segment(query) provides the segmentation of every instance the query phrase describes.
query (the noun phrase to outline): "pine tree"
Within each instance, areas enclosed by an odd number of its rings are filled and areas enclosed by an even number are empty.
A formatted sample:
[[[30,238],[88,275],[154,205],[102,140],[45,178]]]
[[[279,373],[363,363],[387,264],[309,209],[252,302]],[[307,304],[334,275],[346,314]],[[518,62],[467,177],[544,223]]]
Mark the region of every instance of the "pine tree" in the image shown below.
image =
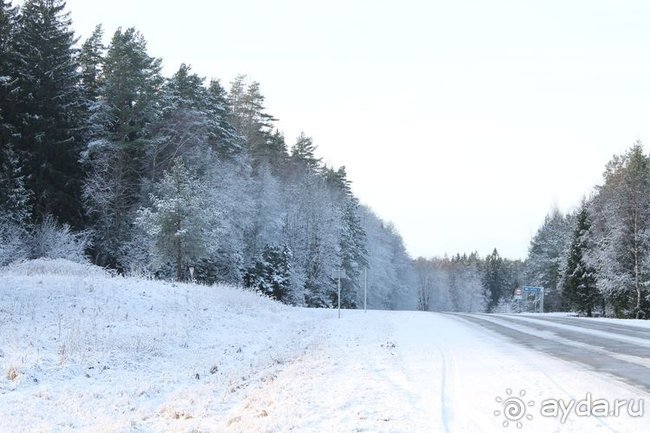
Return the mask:
[[[589,247],[588,242],[588,236],[591,225],[589,218],[587,203],[584,200],[576,217],[575,227],[567,259],[562,286],[563,295],[571,307],[575,310],[584,313],[590,318],[594,310],[601,304],[602,299],[596,285],[595,270],[587,264],[586,256]]]
[[[19,121],[15,125],[18,136],[15,149],[25,163],[28,186],[34,194],[34,216],[40,220],[47,214],[52,214],[62,221],[77,226],[81,225],[82,217],[80,194],[81,172],[78,162],[81,148],[80,135],[82,109],[78,83],[79,79],[75,45],[76,41],[63,0],[27,0],[21,10],[22,14],[16,35],[16,51],[18,55],[15,71],[17,79],[14,92]]]
[[[281,158],[281,155],[274,155],[276,144],[272,138],[273,124],[277,119],[267,113],[264,103],[265,99],[261,92],[259,82],[253,82],[247,85],[245,75],[239,75],[231,84],[228,100],[231,116],[230,121],[238,135],[245,140],[252,161],[255,168],[261,163],[269,163],[271,159]]]
[[[297,163],[313,172],[317,172],[321,160],[315,156],[316,145],[313,142],[312,138],[307,136],[303,133],[301,133],[291,151],[291,159]]]
[[[186,278],[186,267],[194,264],[201,259],[209,256],[211,250],[216,249],[218,242],[218,234],[215,229],[219,215],[214,204],[209,202],[207,189],[200,179],[186,168],[181,160],[177,159],[171,169],[155,187],[155,192],[151,198],[152,206],[139,209],[136,224],[141,227],[154,239],[158,264],[173,263],[175,270],[176,279],[180,281]]]

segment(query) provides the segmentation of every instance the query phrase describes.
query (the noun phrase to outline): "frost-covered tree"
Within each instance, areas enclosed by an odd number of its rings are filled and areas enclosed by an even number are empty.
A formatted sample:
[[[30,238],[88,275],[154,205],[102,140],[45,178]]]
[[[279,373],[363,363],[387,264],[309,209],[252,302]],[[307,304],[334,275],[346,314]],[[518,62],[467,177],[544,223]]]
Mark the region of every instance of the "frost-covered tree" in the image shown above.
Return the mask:
[[[480,260],[477,253],[473,253],[468,256],[458,254],[451,259],[449,264],[450,272],[449,271],[451,307],[454,311],[465,312],[483,312],[487,310],[488,297],[485,288],[481,279]]]
[[[588,203],[584,200],[575,219],[575,225],[566,263],[562,284],[562,295],[571,308],[575,311],[581,312],[591,317],[594,310],[602,306],[602,299],[596,284],[596,270],[588,264],[587,256],[590,246],[589,234],[591,226]]]
[[[102,42],[103,34],[103,29],[101,24],[96,26],[90,37],[83,42],[79,54],[79,60],[81,79],[81,86],[83,98],[89,109],[93,103],[97,102],[101,93],[102,81],[102,67],[104,60],[105,47]]]
[[[103,82],[101,88],[101,101],[104,110],[98,110],[104,117],[95,119],[102,121],[103,130],[99,130],[99,136],[121,143],[126,147],[137,147],[140,140],[148,138],[147,126],[155,122],[160,115],[160,91],[164,81],[160,74],[161,60],[150,56],[147,51],[147,45],[143,36],[132,27],[126,30],[118,29],[113,36],[104,60],[103,73]]]
[[[160,73],[160,60],[148,55],[144,38],[134,29],[118,29],[113,36],[104,60],[99,100],[92,106],[88,129],[91,139],[81,157],[88,174],[83,190],[86,213],[91,221],[94,235],[94,261],[101,265],[124,269],[130,253],[127,247],[132,237],[133,222],[136,209],[145,203],[149,189],[143,182],[150,166],[146,152],[152,142],[152,128],[161,117],[161,87],[163,82]]]
[[[11,93],[17,86],[16,66],[18,59],[18,55],[16,45],[16,40],[18,21],[19,16],[17,7],[14,7],[10,1],[0,0],[0,149],[5,149],[17,140],[15,136],[16,130],[18,113],[16,109],[16,103],[15,96]]]
[[[292,275],[293,271],[292,266],[293,260],[291,251],[287,245],[281,246],[272,246],[266,245],[258,259],[247,271],[244,278],[245,287],[253,288],[262,293],[280,301],[291,304],[296,304],[296,299],[292,289]]]
[[[182,160],[177,159],[172,167],[155,186],[151,199],[151,207],[139,209],[136,224],[155,240],[155,257],[158,264],[172,263],[174,265],[176,280],[186,279],[187,266],[192,265],[202,258],[209,256],[210,252],[215,249],[219,241],[219,234],[215,228],[220,215],[215,204],[208,201],[208,193],[204,183],[184,166]]]
[[[169,170],[175,158],[182,158],[187,165],[203,174],[214,161],[214,156],[211,140],[217,126],[207,110],[209,103],[209,97],[207,89],[203,85],[204,79],[193,73],[188,65],[182,64],[179,69],[171,78],[166,81],[161,98],[162,114],[149,128],[151,138],[144,144],[144,155],[142,159],[145,170],[145,185],[156,182],[165,171]]]
[[[27,184],[34,194],[34,217],[39,220],[47,214],[52,214],[62,221],[77,226],[82,224],[81,189],[81,171],[78,162],[81,148],[80,133],[82,106],[79,83],[76,43],[69,15],[65,10],[65,0],[27,0],[22,7],[14,38],[16,60],[13,73],[15,79],[11,90],[16,112],[14,125],[16,134],[15,150],[21,157],[27,177]]]
[[[213,149],[221,159],[229,159],[241,157],[244,151],[244,139],[237,132],[229,120],[233,118],[233,115],[228,104],[227,93],[218,80],[211,80],[207,89],[207,105],[206,110],[208,117],[212,120],[213,124],[211,142]]]
[[[415,271],[417,288],[417,309],[423,311],[429,311],[431,304],[432,292],[434,285],[434,279],[435,279],[433,266],[431,262],[422,257],[415,260],[413,266]]]
[[[363,276],[363,283],[367,283],[367,307],[373,309],[417,309],[417,299],[415,277],[413,266],[404,246],[403,240],[393,225],[385,223],[379,218],[367,206],[359,206],[359,218],[366,234],[367,262],[367,272]],[[357,306],[362,306],[364,300],[362,286],[357,293]]]
[[[539,229],[531,241],[525,267],[525,284],[544,287],[545,291],[544,304],[545,311],[561,311],[567,308],[562,298],[561,285],[561,280],[571,239],[572,229],[572,215],[564,216],[555,208],[545,219],[543,224]]]
[[[248,258],[256,259],[267,245],[280,245],[283,241],[283,229],[286,222],[286,201],[285,192],[279,180],[275,177],[267,164],[263,164],[259,168],[256,175],[252,180],[252,191],[255,209],[252,222],[246,234],[247,243],[246,252]]]
[[[12,146],[8,145],[0,149],[0,266],[27,257],[29,252],[27,246],[31,229],[31,207],[32,193],[26,188],[18,157],[13,151]]]
[[[330,307],[336,299],[336,278],[341,267],[340,250],[341,213],[335,205],[331,192],[320,178],[303,173],[287,188],[287,215],[283,230],[285,239],[293,253],[296,266],[297,279],[303,283],[306,306],[321,307]]]
[[[276,147],[277,142],[273,140],[273,124],[277,119],[266,112],[265,103],[265,97],[261,94],[260,84],[256,82],[247,83],[246,75],[238,75],[231,84],[228,100],[231,122],[237,134],[245,140],[249,154],[255,167],[260,162],[269,162],[277,156],[272,154]]]
[[[249,234],[254,223],[256,207],[254,190],[256,185],[252,177],[250,167],[237,160],[228,159],[215,161],[209,169],[203,179],[208,190],[209,202],[217,204],[220,212],[220,218],[214,227],[221,233],[228,234],[221,238],[215,250],[196,264],[197,279],[207,283],[219,282],[240,285],[243,277],[242,272],[257,256],[261,249],[249,253],[248,246],[250,241]]]
[[[639,142],[623,155],[614,157],[607,166],[604,176],[604,184],[598,188],[593,203],[593,219],[591,234],[594,244],[590,251],[588,262],[597,269],[597,283],[615,316],[644,318],[648,316],[649,302],[648,298],[650,279],[650,203],[650,159],[644,152],[642,146]]]
[[[318,171],[321,163],[321,159],[315,156],[316,147],[311,137],[306,136],[304,132],[301,132],[291,151],[291,158],[295,163],[299,164],[303,167],[314,172]],[[336,174],[336,172],[332,172],[331,174]]]
[[[488,311],[493,311],[497,306],[502,298],[508,298],[511,296],[509,291],[508,272],[503,258],[499,254],[495,247],[492,253],[485,258],[483,269],[483,285],[489,296]]]
[[[326,168],[321,171],[321,175],[325,178],[326,183],[331,192],[331,199],[339,214],[340,221],[338,225],[339,237],[339,243],[340,267],[342,271],[341,286],[341,305],[347,308],[355,307],[357,296],[361,288],[361,276],[368,263],[367,257],[368,255],[365,229],[361,223],[358,200],[352,192],[345,168],[341,167],[337,170]],[[303,155],[307,159],[298,159],[313,171],[318,163],[315,158]]]

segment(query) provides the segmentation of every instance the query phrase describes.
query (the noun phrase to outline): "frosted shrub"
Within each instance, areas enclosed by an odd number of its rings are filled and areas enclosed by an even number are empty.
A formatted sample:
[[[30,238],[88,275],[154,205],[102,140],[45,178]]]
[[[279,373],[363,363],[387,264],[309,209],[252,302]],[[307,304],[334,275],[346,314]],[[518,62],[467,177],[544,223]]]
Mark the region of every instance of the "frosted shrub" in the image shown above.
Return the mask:
[[[84,252],[89,243],[89,234],[86,232],[73,233],[67,224],[59,225],[54,218],[48,215],[44,218],[43,222],[34,229],[31,254],[33,258],[48,258],[52,259],[61,258],[80,263],[88,262]]]
[[[29,252],[26,246],[26,233],[17,226],[13,224],[0,224],[0,266],[4,266],[10,263],[27,258]]]

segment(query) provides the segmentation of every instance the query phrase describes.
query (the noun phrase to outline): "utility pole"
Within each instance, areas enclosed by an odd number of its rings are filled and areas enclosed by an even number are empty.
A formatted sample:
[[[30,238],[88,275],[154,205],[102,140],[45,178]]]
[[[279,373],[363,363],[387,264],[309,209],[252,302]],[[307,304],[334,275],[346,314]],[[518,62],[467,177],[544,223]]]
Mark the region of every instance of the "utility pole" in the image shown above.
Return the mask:
[[[340,320],[341,314],[341,269],[339,269],[338,274],[338,317]]]
[[[364,313],[368,312],[367,311],[367,268],[364,268]]]

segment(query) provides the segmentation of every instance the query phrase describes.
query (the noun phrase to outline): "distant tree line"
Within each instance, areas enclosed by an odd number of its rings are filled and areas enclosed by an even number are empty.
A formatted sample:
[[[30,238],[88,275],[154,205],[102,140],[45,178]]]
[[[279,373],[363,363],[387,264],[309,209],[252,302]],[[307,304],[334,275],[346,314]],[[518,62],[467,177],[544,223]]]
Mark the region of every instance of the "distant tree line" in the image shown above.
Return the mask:
[[[510,260],[501,257],[495,248],[492,253],[483,258],[476,253],[429,259],[419,258],[413,262],[417,289],[418,308],[425,311],[480,312],[509,312],[513,290],[522,284],[523,263],[518,260]]]

